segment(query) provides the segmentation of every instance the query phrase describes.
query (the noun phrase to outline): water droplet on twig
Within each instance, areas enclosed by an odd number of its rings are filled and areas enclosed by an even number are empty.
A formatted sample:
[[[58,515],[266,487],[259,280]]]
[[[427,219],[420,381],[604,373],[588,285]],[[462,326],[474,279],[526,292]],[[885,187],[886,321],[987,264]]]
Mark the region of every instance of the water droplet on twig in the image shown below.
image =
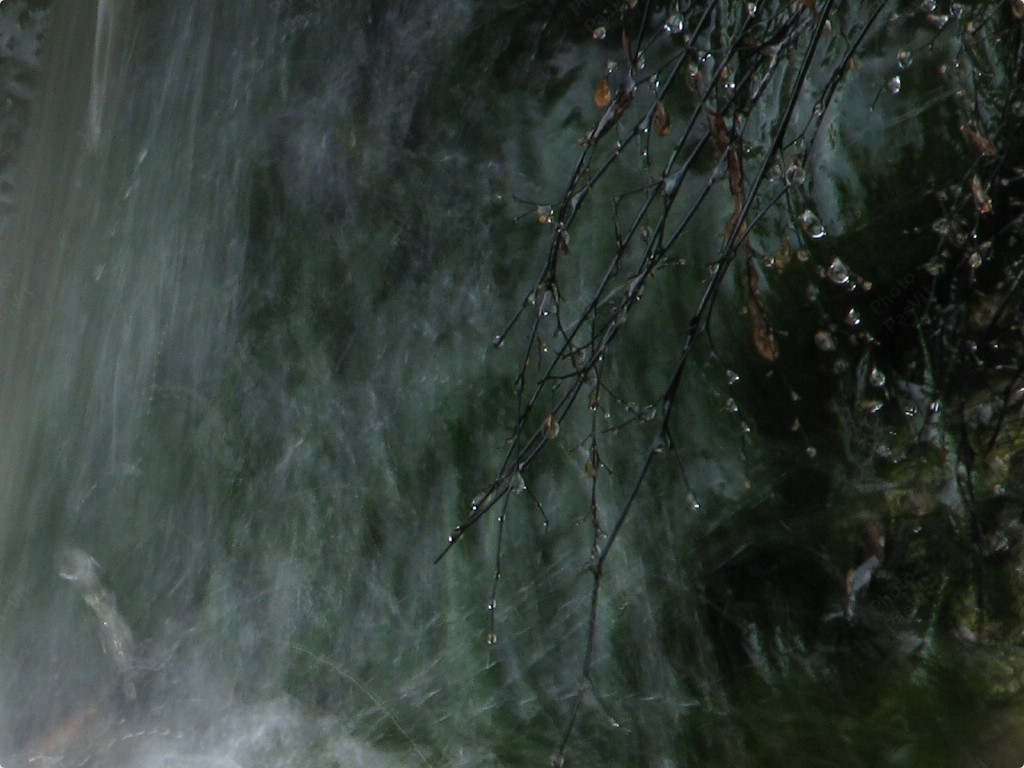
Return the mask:
[[[815,346],[820,350],[824,352],[831,352],[836,350],[836,343],[832,334],[825,330],[820,330],[816,332],[814,339]]]
[[[838,285],[844,285],[850,282],[850,273],[848,268],[838,257],[834,258],[827,271],[828,278],[834,283]]]
[[[820,239],[826,236],[827,233],[821,221],[811,210],[807,209],[800,216],[798,220],[801,226],[810,238],[814,239]]]
[[[664,30],[670,34],[677,35],[682,33],[685,28],[685,23],[681,15],[677,14],[673,14],[666,19],[664,25]]]

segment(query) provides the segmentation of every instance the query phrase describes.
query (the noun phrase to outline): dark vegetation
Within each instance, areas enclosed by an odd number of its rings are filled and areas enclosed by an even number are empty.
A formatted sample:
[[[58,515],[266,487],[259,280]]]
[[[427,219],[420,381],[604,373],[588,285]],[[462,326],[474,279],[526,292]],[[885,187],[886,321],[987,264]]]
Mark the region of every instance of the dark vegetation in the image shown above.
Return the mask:
[[[18,2],[5,2],[0,10],[0,214],[8,211],[12,202],[16,155],[27,127],[41,40],[44,14],[38,3]]]
[[[522,360],[513,388],[518,411],[499,468],[452,531],[446,551],[486,521],[497,538],[487,639],[497,640],[503,553],[528,544],[505,537],[506,520],[515,507],[524,507],[547,527],[549,499],[532,488],[554,456],[571,456],[584,483],[590,543],[577,562],[589,578],[589,612],[576,689],[567,702],[553,761],[561,766],[585,711],[615,721],[616,702],[604,701],[596,668],[616,545],[629,527],[658,528],[665,520],[643,520],[653,497],[678,520],[702,510],[698,484],[688,476],[701,443],[688,383],[711,372],[726,382],[743,447],[761,440],[797,467],[789,498],[816,494],[832,511],[804,530],[749,542],[718,560],[690,585],[719,660],[701,665],[694,648],[668,652],[682,667],[712,669],[734,682],[734,705],[751,668],[779,671],[783,646],[809,659],[827,648],[836,675],[870,658],[914,665],[947,640],[973,660],[1015,653],[1024,614],[1020,599],[1021,514],[1024,507],[1024,325],[1021,303],[1024,262],[1024,9],[1019,1],[970,5],[807,2],[732,3],[575,0],[552,7],[539,50],[558,78],[573,70],[573,50],[602,45],[608,69],[593,74],[593,118],[576,145],[554,150],[577,155],[573,171],[552,198],[524,203],[524,226],[546,226],[552,233],[529,294],[494,343]],[[900,144],[891,126],[878,131],[891,145],[873,146],[870,134],[877,106],[916,85],[923,145]],[[663,612],[658,629],[663,646],[684,645],[689,617]],[[825,461],[875,476],[871,489],[836,483]],[[845,188],[833,156],[850,155],[862,189]],[[754,508],[748,518],[754,538],[771,529],[772,510]],[[639,435],[641,449],[629,455],[615,448],[627,433]],[[766,733],[740,727],[748,745],[768,744]],[[680,273],[704,271],[699,290],[688,289]],[[714,252],[694,252],[692,240],[716,238]],[[648,568],[671,561],[652,556]]]

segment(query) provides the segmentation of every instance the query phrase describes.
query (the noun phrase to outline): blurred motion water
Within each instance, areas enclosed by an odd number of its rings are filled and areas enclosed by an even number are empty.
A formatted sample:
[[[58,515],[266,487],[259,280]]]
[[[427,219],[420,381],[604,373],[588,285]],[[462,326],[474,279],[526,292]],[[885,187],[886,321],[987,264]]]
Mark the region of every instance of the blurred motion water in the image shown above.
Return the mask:
[[[498,161],[433,144],[419,114],[445,74],[444,58],[471,22],[470,7],[363,3],[325,7],[263,2],[141,4],[124,0],[19,7],[47,17],[31,119],[16,161],[16,200],[3,226],[0,393],[8,407],[0,469],[3,676],[0,682],[0,754],[77,765],[95,751],[108,764],[387,764],[373,749],[350,746],[340,733],[353,728],[415,756],[416,724],[402,717],[435,697],[448,631],[444,611],[463,611],[443,590],[451,569],[430,567],[444,512],[460,492],[457,474],[444,466],[453,398],[472,397],[489,328],[476,309],[493,294],[490,235],[481,214]],[[120,690],[129,662],[140,693],[134,702]],[[68,556],[103,573],[71,573]],[[444,183],[449,168],[457,168],[462,181]]]

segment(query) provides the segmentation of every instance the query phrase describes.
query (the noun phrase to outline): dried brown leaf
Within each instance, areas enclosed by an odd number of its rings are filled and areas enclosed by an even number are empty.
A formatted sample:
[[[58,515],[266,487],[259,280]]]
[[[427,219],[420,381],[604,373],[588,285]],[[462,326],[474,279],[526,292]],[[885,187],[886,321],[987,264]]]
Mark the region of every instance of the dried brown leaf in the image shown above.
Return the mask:
[[[985,215],[992,212],[992,203],[987,191],[987,188],[978,176],[974,175],[971,181],[972,192],[977,212],[981,215]]]
[[[760,306],[750,306],[751,313],[753,336],[755,347],[762,358],[770,362],[774,362],[779,358],[780,350],[772,328]]]
[[[771,363],[778,359],[780,351],[765,309],[763,303],[759,286],[759,277],[753,258],[748,258],[748,298],[747,307],[751,318],[754,344],[760,356]]]
[[[968,124],[964,124],[961,128],[961,132],[967,136],[973,141],[980,152],[986,156],[995,156],[998,151],[995,144],[990,140],[982,135],[974,128]]]
[[[653,118],[653,126],[657,133],[662,136],[668,136],[671,132],[671,119],[663,103],[659,101],[656,106]]]
[[[636,97],[636,86],[631,80],[618,90],[613,101],[606,110],[593,130],[587,135],[578,141],[579,145],[593,146],[617,124]]]

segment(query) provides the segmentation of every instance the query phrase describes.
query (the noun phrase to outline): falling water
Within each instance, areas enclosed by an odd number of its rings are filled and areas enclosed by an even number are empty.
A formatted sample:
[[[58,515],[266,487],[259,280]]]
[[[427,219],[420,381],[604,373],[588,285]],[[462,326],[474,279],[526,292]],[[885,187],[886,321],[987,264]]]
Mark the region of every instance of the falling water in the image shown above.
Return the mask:
[[[397,762],[345,735],[355,730],[418,763],[427,759],[411,712],[437,696],[437,676],[424,674],[447,647],[440,589],[451,569],[430,567],[444,514],[458,503],[457,477],[435,458],[458,424],[449,392],[478,368],[493,326],[475,317],[490,291],[489,237],[481,216],[501,159],[449,153],[422,112],[445,75],[444,60],[471,20],[469,5],[341,4],[335,9],[285,2],[137,3],[127,0],[55,4],[48,9],[32,113],[15,167],[15,199],[3,226],[0,395],[7,407],[0,467],[0,581],[4,669],[0,679],[0,758],[7,767],[41,759],[72,765],[96,755],[111,763],[220,765],[260,758],[281,765],[393,765]],[[471,179],[474,164],[482,171],[476,184],[424,187],[424,180],[455,168]]]

